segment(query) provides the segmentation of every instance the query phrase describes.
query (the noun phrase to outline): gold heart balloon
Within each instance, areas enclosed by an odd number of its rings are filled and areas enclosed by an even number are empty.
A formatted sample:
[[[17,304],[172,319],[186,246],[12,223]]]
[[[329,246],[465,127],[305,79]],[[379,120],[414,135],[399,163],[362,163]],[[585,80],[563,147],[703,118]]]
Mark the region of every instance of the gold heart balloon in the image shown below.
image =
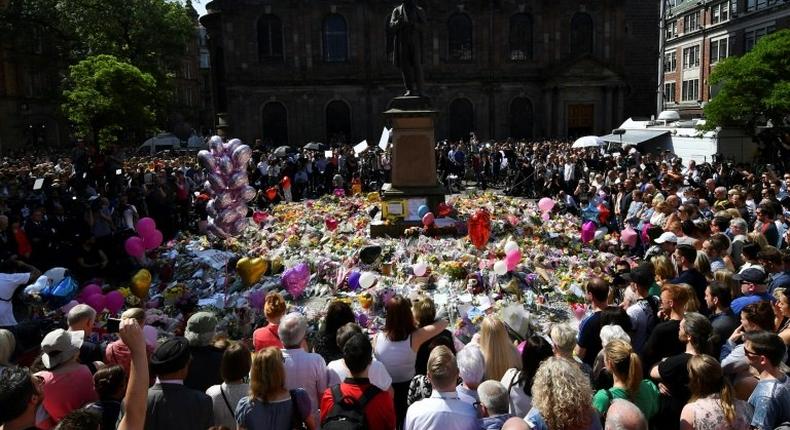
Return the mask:
[[[134,295],[141,299],[148,299],[149,291],[152,279],[151,273],[146,269],[140,269],[132,278],[132,282],[131,291]]]
[[[236,263],[236,271],[240,276],[245,286],[248,287],[259,281],[268,268],[269,265],[267,261],[259,257],[255,258],[243,257]]]

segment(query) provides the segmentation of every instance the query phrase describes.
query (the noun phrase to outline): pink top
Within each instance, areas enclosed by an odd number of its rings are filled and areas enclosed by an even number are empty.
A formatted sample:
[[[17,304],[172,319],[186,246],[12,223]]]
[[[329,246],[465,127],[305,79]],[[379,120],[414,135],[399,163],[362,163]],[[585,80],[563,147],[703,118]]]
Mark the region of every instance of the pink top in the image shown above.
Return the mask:
[[[72,411],[82,407],[87,404],[99,400],[94,388],[92,374],[86,365],[77,365],[73,370],[63,373],[55,373],[48,371],[42,371],[36,374],[43,378],[44,383],[43,387],[44,395],[43,405],[51,419],[47,422],[37,424],[39,428],[46,429],[52,428],[61,420]]]

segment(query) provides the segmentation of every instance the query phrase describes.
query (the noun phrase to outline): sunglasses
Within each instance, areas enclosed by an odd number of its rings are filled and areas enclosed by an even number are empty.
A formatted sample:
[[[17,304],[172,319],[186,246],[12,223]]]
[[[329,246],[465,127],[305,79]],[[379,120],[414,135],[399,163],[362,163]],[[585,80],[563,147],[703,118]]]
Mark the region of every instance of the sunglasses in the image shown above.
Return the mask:
[[[744,347],[744,351],[747,356],[758,356],[761,355],[754,351],[752,351]]]

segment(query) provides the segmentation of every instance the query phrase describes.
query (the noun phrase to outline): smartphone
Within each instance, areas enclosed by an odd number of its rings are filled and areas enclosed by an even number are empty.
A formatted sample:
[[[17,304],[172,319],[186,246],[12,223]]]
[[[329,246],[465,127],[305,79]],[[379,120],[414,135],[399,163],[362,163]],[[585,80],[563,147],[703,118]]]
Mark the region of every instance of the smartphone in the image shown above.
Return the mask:
[[[107,321],[106,325],[106,329],[108,333],[118,333],[121,320],[116,318],[108,318]]]

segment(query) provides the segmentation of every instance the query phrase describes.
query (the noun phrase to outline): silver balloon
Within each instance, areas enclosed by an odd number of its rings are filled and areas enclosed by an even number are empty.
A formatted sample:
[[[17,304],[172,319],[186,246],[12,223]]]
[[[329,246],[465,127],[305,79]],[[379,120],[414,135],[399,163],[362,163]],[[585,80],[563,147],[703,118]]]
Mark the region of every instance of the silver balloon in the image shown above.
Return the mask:
[[[211,173],[208,177],[208,181],[212,189],[216,193],[221,192],[227,188],[225,181],[221,175],[217,173]]]
[[[247,173],[243,171],[231,175],[227,184],[228,188],[233,189],[239,189],[245,186],[249,183]]]
[[[227,154],[232,154],[236,148],[237,148],[242,145],[242,143],[240,139],[236,138],[229,140],[225,145],[224,143],[224,150],[225,150]]]
[[[251,158],[252,154],[252,149],[247,145],[241,145],[233,150],[231,157],[236,166],[240,168],[244,168],[247,164]]]
[[[236,222],[240,217],[237,211],[233,208],[229,208],[222,211],[219,215],[219,221],[223,224],[232,224]]]
[[[246,203],[237,201],[237,206],[233,207],[242,218],[244,218],[247,216],[248,210]]]
[[[206,150],[202,150],[198,152],[197,157],[200,164],[202,166],[212,172],[216,167],[215,158],[210,151]]]
[[[246,202],[252,201],[256,197],[257,193],[257,191],[254,187],[247,185],[241,190],[240,194],[240,198]]]
[[[206,207],[206,211],[209,216],[213,218],[217,218],[217,211],[215,207],[215,201],[216,200],[213,199],[209,200]]]
[[[219,171],[227,175],[231,173],[234,169],[234,167],[231,159],[227,156],[222,156],[219,161]]]
[[[208,144],[209,148],[213,154],[218,155],[222,154],[224,150],[223,146],[222,137],[215,135],[210,138]]]
[[[232,205],[233,199],[230,193],[224,192],[217,195],[214,200],[214,206],[218,211],[222,211],[226,209]]]
[[[227,238],[231,236],[223,229],[219,226],[215,224],[210,224],[207,228],[208,231],[215,236],[222,239],[226,239]]]

